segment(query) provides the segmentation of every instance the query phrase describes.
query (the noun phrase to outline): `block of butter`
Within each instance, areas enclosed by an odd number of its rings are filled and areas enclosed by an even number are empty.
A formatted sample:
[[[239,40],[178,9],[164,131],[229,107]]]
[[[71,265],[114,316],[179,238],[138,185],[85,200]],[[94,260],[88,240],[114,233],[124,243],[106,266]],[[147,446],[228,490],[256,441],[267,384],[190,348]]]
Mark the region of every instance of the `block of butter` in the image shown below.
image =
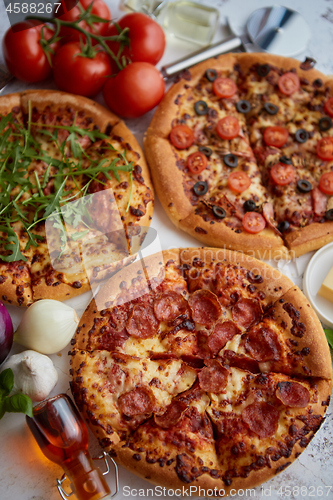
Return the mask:
[[[323,282],[318,292],[319,295],[333,303],[333,267],[332,267]]]

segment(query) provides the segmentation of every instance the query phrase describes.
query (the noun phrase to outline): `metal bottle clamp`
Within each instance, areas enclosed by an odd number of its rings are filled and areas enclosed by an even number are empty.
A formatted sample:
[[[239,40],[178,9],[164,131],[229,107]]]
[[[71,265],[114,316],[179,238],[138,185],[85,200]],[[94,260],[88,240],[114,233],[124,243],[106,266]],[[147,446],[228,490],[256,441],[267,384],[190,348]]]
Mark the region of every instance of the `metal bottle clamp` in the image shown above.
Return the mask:
[[[92,459],[95,460],[104,460],[105,465],[106,469],[102,474],[104,477],[110,473],[110,467],[107,459],[109,459],[114,467],[115,480],[116,484],[116,489],[114,493],[110,496],[104,498],[113,498],[118,494],[119,490],[119,482],[118,467],[116,463],[110,455],[104,451],[102,455]],[[64,473],[61,479],[56,479],[57,487],[58,491],[62,499],[65,500],[70,497],[74,494],[74,492],[68,493],[63,489],[62,485],[66,479],[70,480],[66,474]]]

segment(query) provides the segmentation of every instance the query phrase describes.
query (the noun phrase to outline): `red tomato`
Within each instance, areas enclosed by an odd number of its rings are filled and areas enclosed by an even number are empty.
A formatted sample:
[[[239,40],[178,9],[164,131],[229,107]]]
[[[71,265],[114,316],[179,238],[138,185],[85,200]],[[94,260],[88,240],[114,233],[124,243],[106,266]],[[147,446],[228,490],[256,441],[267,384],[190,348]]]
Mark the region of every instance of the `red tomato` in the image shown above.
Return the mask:
[[[107,54],[101,51],[93,58],[84,57],[80,55],[81,49],[79,42],[71,42],[59,48],[54,58],[54,64],[53,71],[55,83],[61,90],[85,96],[92,96],[96,94],[100,91],[107,80],[106,76],[110,75],[111,69]]]
[[[174,127],[173,127],[170,133],[170,139],[173,145],[178,149],[186,149],[192,145],[194,141],[194,134],[192,129],[185,125],[178,125]]]
[[[122,56],[125,56],[133,62],[147,62],[154,65],[160,60],[164,52],[166,43],[164,32],[159,24],[145,14],[133,12],[125,15],[117,22],[121,29],[129,28],[130,47],[125,46],[121,53]],[[118,53],[120,44],[109,40],[108,45],[115,55]],[[111,24],[108,31],[107,36],[114,36],[118,35],[118,31],[115,25]]]
[[[108,7],[103,0],[81,0],[79,2],[84,10],[87,10],[88,6],[93,2],[92,12],[90,13],[107,20],[111,20],[111,15]],[[62,0],[62,7],[57,12],[56,18],[57,17],[62,20],[71,22],[75,21],[80,17],[81,13],[78,4],[68,10],[67,9],[69,1]],[[80,41],[80,38],[84,40],[86,38],[83,34],[71,27],[61,26],[60,31],[60,36],[63,37],[62,43],[67,43],[71,41]],[[81,28],[85,29],[90,33],[97,35],[101,35],[105,36],[108,30],[109,23],[93,23],[92,26],[88,25],[86,21],[81,21],[79,24]],[[93,45],[98,41],[92,40]]]
[[[316,151],[318,157],[323,160],[330,161],[328,160],[333,160],[333,137],[325,137],[323,138],[317,142]]]
[[[279,163],[276,163],[271,169],[270,175],[274,183],[281,186],[289,184],[294,180],[295,176],[295,169],[292,165]]]
[[[320,179],[319,184],[319,188],[324,194],[333,195],[333,171],[331,171],[323,174]]]
[[[266,224],[264,217],[260,214],[256,212],[246,212],[243,218],[242,223],[245,230],[246,231],[252,234],[255,234],[260,232],[265,228]]]
[[[116,77],[108,79],[103,91],[103,95],[106,102],[112,111],[121,116],[127,118],[135,118],[143,115],[155,107],[160,101],[164,95],[165,87],[164,81],[160,72],[151,64],[144,62],[135,62],[127,66],[118,73]]]
[[[279,126],[272,126],[266,128],[263,135],[264,142],[269,146],[273,146],[279,148],[283,146],[287,141],[289,136],[288,130],[283,127]]]
[[[332,117],[333,117],[333,97],[331,97],[325,102],[324,106],[324,110],[325,108],[326,113]]]
[[[227,140],[233,139],[234,138],[238,136],[240,131],[240,126],[238,121],[236,117],[230,116],[226,116],[218,121],[216,128],[216,131],[220,138]]]
[[[235,83],[232,79],[228,78],[218,78],[214,80],[213,87],[213,91],[218,97],[223,98],[229,98],[233,96],[236,92],[237,91],[237,87]]]
[[[198,174],[202,172],[207,166],[207,157],[202,152],[198,151],[199,152],[192,153],[187,159],[187,166],[189,170],[192,174]]]
[[[38,82],[50,76],[52,70],[47,58],[40,44],[41,32],[43,27],[44,38],[50,39],[54,32],[42,25],[38,24],[34,21],[24,21],[19,23],[15,24],[15,34],[11,27],[6,33],[3,39],[3,52],[6,64],[10,72],[17,78],[26,82]],[[56,49],[57,43],[52,47]],[[51,58],[54,57],[50,53]]]
[[[238,193],[240,193],[244,191],[249,187],[251,183],[251,179],[249,177],[245,172],[241,171],[235,171],[230,174],[228,180],[228,185],[230,189]]]
[[[295,73],[291,72],[287,72],[280,77],[278,81],[279,90],[284,94],[289,96],[298,90],[299,90],[300,86],[300,82],[299,78]]]

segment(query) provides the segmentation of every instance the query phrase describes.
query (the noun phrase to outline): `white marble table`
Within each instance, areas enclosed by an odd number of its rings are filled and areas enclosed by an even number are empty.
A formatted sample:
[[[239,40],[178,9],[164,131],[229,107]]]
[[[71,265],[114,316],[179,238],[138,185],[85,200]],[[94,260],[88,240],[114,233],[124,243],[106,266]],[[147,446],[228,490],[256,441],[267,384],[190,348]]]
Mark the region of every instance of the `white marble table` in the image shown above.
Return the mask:
[[[61,469],[44,458],[39,451],[25,423],[24,417],[19,414],[7,414],[0,422],[0,500],[60,500],[54,481],[63,474]],[[326,420],[317,434],[302,455],[286,470],[251,493],[241,491],[232,496],[237,499],[252,497],[276,500],[287,497],[294,499],[311,499],[319,497],[333,499],[333,408],[332,403],[327,412]],[[333,0],[319,0],[315,3],[309,0],[294,0],[285,3],[290,7],[300,12],[306,19],[312,31],[312,37],[306,51],[297,58],[303,60],[306,55],[317,59],[317,68],[327,74],[333,74],[332,48],[333,44]],[[228,16],[236,30],[241,33],[248,17],[257,8],[267,6],[270,2],[266,0],[214,0],[201,3],[217,6],[221,14],[221,24],[214,40],[225,38],[224,16]],[[163,249],[181,246],[198,246],[198,242],[193,238],[173,227],[157,199],[151,227],[156,229]],[[124,469],[120,468],[120,491],[116,499],[150,498],[154,500],[168,496],[166,492],[156,490],[147,482],[138,478]],[[158,67],[173,61],[197,48],[189,43],[168,36],[167,49]],[[67,348],[52,357],[59,374],[59,381],[53,393],[70,393],[69,384]],[[306,255],[292,263],[278,265],[298,285],[302,285],[302,274],[311,255]],[[153,114],[149,113],[140,119],[126,121],[128,125],[140,142]],[[29,88],[55,88],[52,82],[27,86],[15,81],[6,88],[6,93]],[[70,304],[81,314],[91,297],[88,292],[81,297],[71,300]],[[0,39],[9,25],[2,1],[0,0]],[[113,18],[119,17],[122,13],[119,9],[119,0],[106,0],[110,8]],[[22,312],[13,307],[9,309],[16,327],[20,319]],[[90,448],[93,454],[98,455],[100,450],[96,440],[91,436]],[[17,345],[12,353],[22,351]],[[97,100],[103,104],[103,98],[98,95]],[[0,52],[0,64],[3,56]]]

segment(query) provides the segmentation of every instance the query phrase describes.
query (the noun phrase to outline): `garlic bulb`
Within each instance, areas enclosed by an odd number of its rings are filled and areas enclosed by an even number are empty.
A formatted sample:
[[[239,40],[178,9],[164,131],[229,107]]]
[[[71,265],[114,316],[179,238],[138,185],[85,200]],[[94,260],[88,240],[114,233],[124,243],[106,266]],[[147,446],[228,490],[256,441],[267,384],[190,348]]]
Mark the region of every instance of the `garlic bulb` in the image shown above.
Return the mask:
[[[67,305],[55,300],[47,299],[43,299],[36,302],[27,309],[23,316],[18,328],[14,334],[14,341],[30,349],[33,349],[44,354],[52,354],[58,352],[68,345],[74,334],[79,321],[78,315],[74,309]]]
[[[14,393],[22,393],[27,395],[34,401],[40,401],[44,400],[55,386],[58,380],[58,374],[50,358],[33,350],[28,350],[19,354],[11,356],[2,367],[2,369],[11,368],[14,374],[14,385],[13,389]]]

